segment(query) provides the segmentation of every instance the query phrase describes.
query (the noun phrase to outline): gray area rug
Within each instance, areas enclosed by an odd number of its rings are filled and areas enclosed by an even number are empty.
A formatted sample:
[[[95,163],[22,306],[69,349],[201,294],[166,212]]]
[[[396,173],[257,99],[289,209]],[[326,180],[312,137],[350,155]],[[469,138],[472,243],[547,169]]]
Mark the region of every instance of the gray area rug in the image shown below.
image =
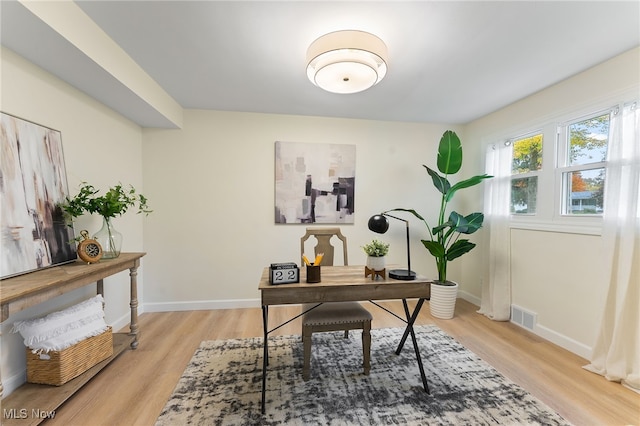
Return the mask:
[[[156,425],[449,425],[568,425],[565,420],[520,387],[504,377],[489,365],[434,325],[415,327],[431,394],[424,393],[410,338],[399,356],[394,354],[403,328],[372,329],[371,372],[367,377],[362,372],[361,331],[351,332],[349,339],[344,339],[342,333],[316,333],[313,337],[311,368],[311,381],[302,381],[303,346],[300,336],[276,336],[269,339],[270,360],[267,379],[266,414],[261,415],[262,338],[202,342],[198,348],[157,421]]]

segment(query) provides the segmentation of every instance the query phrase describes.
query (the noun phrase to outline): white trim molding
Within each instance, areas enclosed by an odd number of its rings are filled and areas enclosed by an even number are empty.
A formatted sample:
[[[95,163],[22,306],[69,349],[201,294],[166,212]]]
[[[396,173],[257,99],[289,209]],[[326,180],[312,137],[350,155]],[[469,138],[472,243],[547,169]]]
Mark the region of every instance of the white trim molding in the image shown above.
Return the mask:
[[[230,309],[239,308],[260,308],[260,299],[231,299],[229,300],[205,300],[172,302],[148,303],[144,303],[144,312],[162,312],[181,311],[204,310]]]

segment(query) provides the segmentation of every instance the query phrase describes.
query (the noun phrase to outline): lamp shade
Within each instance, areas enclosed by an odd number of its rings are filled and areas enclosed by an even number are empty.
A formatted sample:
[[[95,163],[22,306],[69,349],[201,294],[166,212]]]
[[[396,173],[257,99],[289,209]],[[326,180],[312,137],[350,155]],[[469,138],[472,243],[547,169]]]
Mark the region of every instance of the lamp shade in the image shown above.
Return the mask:
[[[372,231],[381,234],[385,234],[389,227],[389,223],[387,219],[384,215],[374,215],[369,219],[368,224],[368,228]]]
[[[347,30],[329,33],[315,40],[307,50],[307,75],[310,81],[317,86],[330,92],[343,94],[356,93],[367,89],[380,82],[387,73],[387,47],[381,39],[374,35],[363,31]]]

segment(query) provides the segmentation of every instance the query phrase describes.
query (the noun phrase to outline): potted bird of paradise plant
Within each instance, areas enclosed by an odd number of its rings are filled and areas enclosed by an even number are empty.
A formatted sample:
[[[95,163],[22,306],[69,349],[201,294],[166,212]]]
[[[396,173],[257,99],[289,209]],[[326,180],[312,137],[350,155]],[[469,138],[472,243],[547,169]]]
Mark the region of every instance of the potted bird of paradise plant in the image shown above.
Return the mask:
[[[486,174],[473,176],[453,184],[449,181],[449,177],[459,172],[463,161],[462,146],[459,138],[455,132],[448,130],[443,134],[439,144],[437,156],[437,171],[427,166],[423,165],[431,178],[434,186],[440,194],[440,205],[439,214],[434,227],[430,226],[426,219],[414,209],[395,208],[391,211],[402,211],[411,213],[425,224],[430,238],[420,240],[435,260],[438,274],[438,280],[434,281],[431,287],[430,309],[433,316],[446,319],[452,318],[454,312],[458,286],[456,282],[448,280],[447,273],[448,262],[458,258],[472,250],[476,244],[460,236],[472,234],[481,228],[484,220],[484,214],[479,212],[463,215],[455,211],[448,212],[448,205],[459,190],[477,185],[483,181],[493,177]]]

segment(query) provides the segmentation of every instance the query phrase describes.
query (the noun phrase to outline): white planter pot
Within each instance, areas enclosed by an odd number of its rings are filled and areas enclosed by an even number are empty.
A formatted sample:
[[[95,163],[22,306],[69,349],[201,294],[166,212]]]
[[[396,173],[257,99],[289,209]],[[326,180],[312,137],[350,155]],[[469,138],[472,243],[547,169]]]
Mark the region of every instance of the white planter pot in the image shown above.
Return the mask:
[[[447,282],[454,285],[442,285],[434,283],[431,284],[431,293],[429,302],[431,315],[434,317],[442,319],[449,319],[453,318],[454,314],[458,288],[458,284],[454,282]]]
[[[367,256],[367,260],[366,265],[369,269],[376,271],[380,271],[386,268],[386,257],[384,256],[374,257],[376,256]]]

